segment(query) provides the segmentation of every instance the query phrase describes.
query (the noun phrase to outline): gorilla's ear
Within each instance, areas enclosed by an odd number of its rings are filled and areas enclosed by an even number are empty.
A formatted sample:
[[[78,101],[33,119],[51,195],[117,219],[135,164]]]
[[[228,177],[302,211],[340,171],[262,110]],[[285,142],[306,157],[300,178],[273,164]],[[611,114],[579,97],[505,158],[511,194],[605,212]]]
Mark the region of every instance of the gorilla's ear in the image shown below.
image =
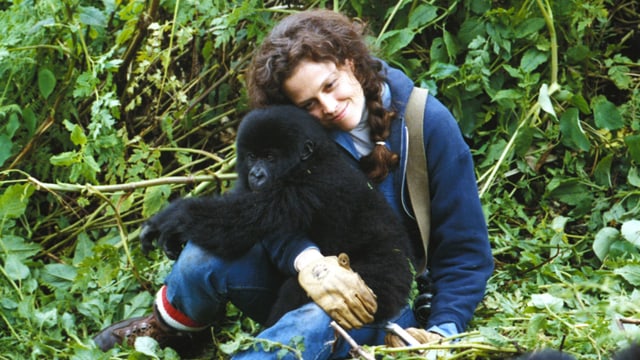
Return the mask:
[[[312,140],[306,140],[304,143],[303,150],[301,156],[301,160],[303,161],[307,160],[312,156],[314,149],[315,146]]]

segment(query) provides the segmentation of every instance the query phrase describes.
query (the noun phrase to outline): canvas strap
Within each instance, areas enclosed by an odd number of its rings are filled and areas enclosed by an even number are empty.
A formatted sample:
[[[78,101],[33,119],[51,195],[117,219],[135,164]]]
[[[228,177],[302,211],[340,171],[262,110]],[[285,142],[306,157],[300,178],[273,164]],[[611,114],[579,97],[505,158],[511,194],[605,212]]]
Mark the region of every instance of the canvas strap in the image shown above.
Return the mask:
[[[408,150],[407,173],[407,184],[412,206],[420,232],[424,249],[424,261],[420,266],[418,273],[424,271],[426,267],[430,232],[430,199],[428,173],[424,142],[424,128],[423,124],[424,116],[424,112],[427,100],[428,90],[415,86],[409,98],[405,114],[405,119],[408,130]]]

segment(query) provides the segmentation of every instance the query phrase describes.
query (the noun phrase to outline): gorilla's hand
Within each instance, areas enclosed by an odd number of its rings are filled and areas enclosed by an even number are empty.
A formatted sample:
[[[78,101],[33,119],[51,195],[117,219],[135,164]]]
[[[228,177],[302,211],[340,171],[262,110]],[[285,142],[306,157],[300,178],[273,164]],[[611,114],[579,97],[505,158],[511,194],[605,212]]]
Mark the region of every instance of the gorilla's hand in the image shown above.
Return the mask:
[[[298,280],[300,284],[317,305],[321,307],[325,312],[341,326],[346,329],[358,328],[373,321],[377,308],[376,296],[370,288],[366,285],[361,277],[350,268],[348,254],[342,253],[338,256],[326,256],[305,266],[299,273]]]
[[[187,214],[181,201],[176,201],[152,217],[143,224],[140,234],[142,249],[145,254],[154,248],[154,240],[156,240],[157,246],[163,250],[169,259],[173,260],[177,259],[184,245],[189,239],[189,232],[191,220]]]

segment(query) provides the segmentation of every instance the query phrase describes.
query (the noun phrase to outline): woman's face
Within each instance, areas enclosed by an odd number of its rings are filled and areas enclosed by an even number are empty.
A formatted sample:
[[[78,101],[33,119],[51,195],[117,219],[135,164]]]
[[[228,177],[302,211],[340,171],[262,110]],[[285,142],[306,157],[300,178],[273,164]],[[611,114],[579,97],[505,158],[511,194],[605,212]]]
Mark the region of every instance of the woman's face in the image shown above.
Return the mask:
[[[318,119],[325,128],[335,128],[345,131],[350,131],[360,122],[365,104],[365,99],[362,87],[352,71],[352,62],[348,61],[344,66],[337,66],[332,62],[315,62],[304,60],[297,66],[290,77],[285,80],[283,88],[286,95],[295,105],[306,110]]]

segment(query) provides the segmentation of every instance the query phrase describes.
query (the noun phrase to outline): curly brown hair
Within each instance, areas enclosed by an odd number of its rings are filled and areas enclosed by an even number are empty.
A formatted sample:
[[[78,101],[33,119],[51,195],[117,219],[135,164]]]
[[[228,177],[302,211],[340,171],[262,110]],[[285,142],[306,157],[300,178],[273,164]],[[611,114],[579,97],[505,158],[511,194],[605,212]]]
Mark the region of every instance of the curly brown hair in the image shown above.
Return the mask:
[[[395,113],[384,108],[382,103],[381,92],[384,78],[381,72],[382,64],[372,56],[364,38],[365,24],[358,21],[352,21],[344,15],[330,10],[317,9],[304,11],[287,16],[274,27],[256,51],[247,73],[248,94],[252,107],[262,107],[275,104],[291,104],[283,89],[283,84],[302,61],[325,62],[332,62],[338,66],[344,66],[349,59],[353,64],[355,77],[362,86],[368,111],[368,122],[371,140],[376,143],[385,141],[390,132],[390,125]],[[381,182],[398,163],[400,157],[381,144],[376,144],[372,152],[361,159],[360,165],[369,178],[377,182]]]

